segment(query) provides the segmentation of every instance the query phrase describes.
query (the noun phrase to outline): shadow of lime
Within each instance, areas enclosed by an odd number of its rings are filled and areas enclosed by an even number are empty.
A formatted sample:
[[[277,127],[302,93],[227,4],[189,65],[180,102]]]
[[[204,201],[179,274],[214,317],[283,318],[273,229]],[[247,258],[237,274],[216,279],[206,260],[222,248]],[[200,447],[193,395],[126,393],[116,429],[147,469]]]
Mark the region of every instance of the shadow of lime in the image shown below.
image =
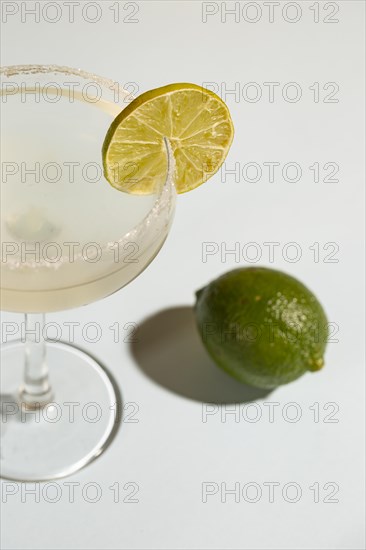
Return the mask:
[[[241,383],[228,375],[221,369],[217,367],[206,351],[202,342],[196,326],[194,312],[191,307],[175,307],[163,310],[146,319],[140,324],[134,341],[130,345],[132,354],[139,368],[154,382],[176,394],[200,402],[222,404],[247,403],[263,399],[269,395],[270,391],[251,387]]]

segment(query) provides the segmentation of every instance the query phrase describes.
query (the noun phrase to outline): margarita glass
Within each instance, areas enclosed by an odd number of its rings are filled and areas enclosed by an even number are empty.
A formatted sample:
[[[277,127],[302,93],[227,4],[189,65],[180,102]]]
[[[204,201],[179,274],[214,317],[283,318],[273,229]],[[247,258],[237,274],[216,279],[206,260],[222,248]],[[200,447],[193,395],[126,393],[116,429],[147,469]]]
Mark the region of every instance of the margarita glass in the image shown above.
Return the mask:
[[[167,236],[173,216],[176,196],[173,178],[174,162],[169,143],[164,139],[166,168],[164,178],[156,183],[156,193],[145,196],[123,193],[113,188],[103,177],[101,150],[104,138],[113,119],[133,98],[116,82],[67,67],[37,65],[5,67],[1,69],[1,310],[25,313],[25,321],[19,328],[22,340],[6,344],[2,350],[1,385],[1,452],[0,473],[2,477],[18,480],[46,480],[65,476],[84,466],[100,454],[110,442],[117,429],[121,411],[118,390],[111,376],[94,358],[69,344],[46,341],[44,328],[44,313],[68,309],[89,303],[109,295],[127,284],[141,273],[157,254]],[[133,183],[134,165],[118,166]]]

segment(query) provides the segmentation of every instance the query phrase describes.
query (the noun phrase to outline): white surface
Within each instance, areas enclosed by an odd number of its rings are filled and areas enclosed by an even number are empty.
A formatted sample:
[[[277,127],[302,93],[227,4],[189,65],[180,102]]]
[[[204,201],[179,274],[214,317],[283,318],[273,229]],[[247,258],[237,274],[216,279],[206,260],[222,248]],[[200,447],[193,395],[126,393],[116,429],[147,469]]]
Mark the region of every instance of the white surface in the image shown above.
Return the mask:
[[[362,208],[363,198],[363,1],[339,2],[338,24],[314,23],[310,2],[301,2],[302,18],[296,23],[287,23],[279,13],[269,24],[268,10],[261,1],[262,19],[254,24],[229,18],[222,24],[218,14],[201,23],[202,2],[140,2],[137,24],[112,23],[111,1],[100,2],[103,16],[97,24],[85,23],[77,10],[74,23],[67,24],[65,13],[57,24],[21,22],[18,14],[2,25],[2,64],[48,63],[75,66],[118,80],[138,83],[140,91],[173,81],[227,82],[227,88],[255,81],[261,85],[264,97],[255,104],[226,97],[236,126],[236,137],[226,165],[230,170],[236,162],[298,162],[304,173],[299,183],[288,183],[278,176],[273,184],[264,176],[258,183],[235,182],[231,175],[223,184],[219,175],[195,192],[179,198],[175,221],[166,245],[150,267],[128,287],[101,302],[48,317],[53,321],[100,322],[103,338],[95,344],[84,342],[78,329],[76,342],[103,360],[116,377],[126,403],[138,404],[137,423],[125,422],[112,446],[101,458],[76,475],[59,482],[60,501],[50,504],[54,487],[37,504],[29,494],[22,503],[21,488],[2,505],[2,547],[8,549],[283,549],[363,549],[363,486],[364,413]],[[318,295],[331,321],[339,325],[338,343],[329,344],[324,371],[303,378],[270,394],[264,401],[278,402],[273,423],[268,421],[268,407],[257,399],[262,418],[253,424],[243,418],[244,404],[235,405],[241,416],[238,423],[232,415],[220,420],[225,406],[202,422],[202,401],[221,396],[223,401],[237,401],[242,387],[209,364],[192,327],[183,322],[188,312],[178,312],[170,323],[171,333],[155,321],[155,344],[150,350],[149,368],[161,368],[167,385],[181,387],[182,396],[155,382],[139,369],[128,343],[114,343],[110,325],[134,322],[140,326],[140,347],[148,330],[143,319],[174,306],[191,306],[194,291],[222,273],[238,265],[232,255],[222,262],[218,253],[205,263],[201,259],[202,242],[227,243],[228,247],[255,241],[262,247],[261,265],[272,265],[298,277]],[[262,497],[256,504],[228,495],[226,503],[220,501],[220,492],[201,502],[203,482],[232,486],[255,482],[263,489]],[[339,183],[314,183],[310,165],[335,161],[339,166]],[[315,103],[310,87],[314,82],[339,84],[338,103]],[[314,262],[311,244],[334,242],[339,246],[338,263]],[[301,85],[303,97],[295,104],[283,100],[278,90],[289,81]],[[298,242],[303,255],[296,264],[284,260],[279,252],[287,242]],[[298,503],[287,503],[281,492],[284,484],[295,481],[303,491]],[[296,424],[284,420],[281,411],[288,402],[297,402],[303,415]],[[83,500],[81,490],[90,482],[98,483],[103,496],[95,504]],[[325,423],[323,406],[332,401],[338,406],[337,423]],[[337,504],[322,502],[331,489],[322,489],[327,482],[338,484]],[[268,101],[263,82],[280,82],[273,104]],[[137,503],[122,502],[134,487],[123,488],[127,482],[138,484]],[[280,242],[273,265],[263,242]],[[279,482],[273,503],[269,502],[267,482]],[[74,503],[69,503],[67,482],[77,482]],[[120,502],[115,504],[110,486],[121,484]],[[320,503],[314,503],[314,493],[308,487],[320,483]],[[320,403],[320,421],[316,424],[310,405]],[[20,316],[5,314],[2,321],[21,321]]]

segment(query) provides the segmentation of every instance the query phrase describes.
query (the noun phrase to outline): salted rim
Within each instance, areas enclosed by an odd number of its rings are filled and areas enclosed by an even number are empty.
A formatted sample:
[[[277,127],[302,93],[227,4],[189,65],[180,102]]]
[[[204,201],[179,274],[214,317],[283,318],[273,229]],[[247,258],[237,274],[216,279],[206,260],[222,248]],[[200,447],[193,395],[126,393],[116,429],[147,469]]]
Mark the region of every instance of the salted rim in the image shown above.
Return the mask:
[[[0,67],[0,75],[3,75],[7,77],[15,76],[19,74],[38,74],[57,73],[69,75],[73,75],[96,82],[107,88],[116,83],[116,81],[79,69],[65,66],[53,65],[15,65],[13,66],[8,66]],[[134,97],[128,92],[122,88],[117,92],[123,97],[129,96]]]

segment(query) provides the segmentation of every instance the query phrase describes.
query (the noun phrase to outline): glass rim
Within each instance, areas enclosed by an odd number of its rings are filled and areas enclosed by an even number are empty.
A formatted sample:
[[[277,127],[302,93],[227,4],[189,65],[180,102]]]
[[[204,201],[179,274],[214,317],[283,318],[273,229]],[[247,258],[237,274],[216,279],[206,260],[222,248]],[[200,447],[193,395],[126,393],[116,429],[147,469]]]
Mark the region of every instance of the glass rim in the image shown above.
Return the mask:
[[[52,73],[77,76],[84,79],[93,81],[99,84],[105,88],[109,88],[117,83],[117,81],[84,70],[63,65],[58,65],[54,64],[50,65],[34,64],[26,64],[24,65],[18,65],[0,66],[0,76],[10,77],[14,76],[25,75],[50,74]],[[129,95],[134,98],[127,90],[119,87],[118,90],[118,94],[122,97]]]

